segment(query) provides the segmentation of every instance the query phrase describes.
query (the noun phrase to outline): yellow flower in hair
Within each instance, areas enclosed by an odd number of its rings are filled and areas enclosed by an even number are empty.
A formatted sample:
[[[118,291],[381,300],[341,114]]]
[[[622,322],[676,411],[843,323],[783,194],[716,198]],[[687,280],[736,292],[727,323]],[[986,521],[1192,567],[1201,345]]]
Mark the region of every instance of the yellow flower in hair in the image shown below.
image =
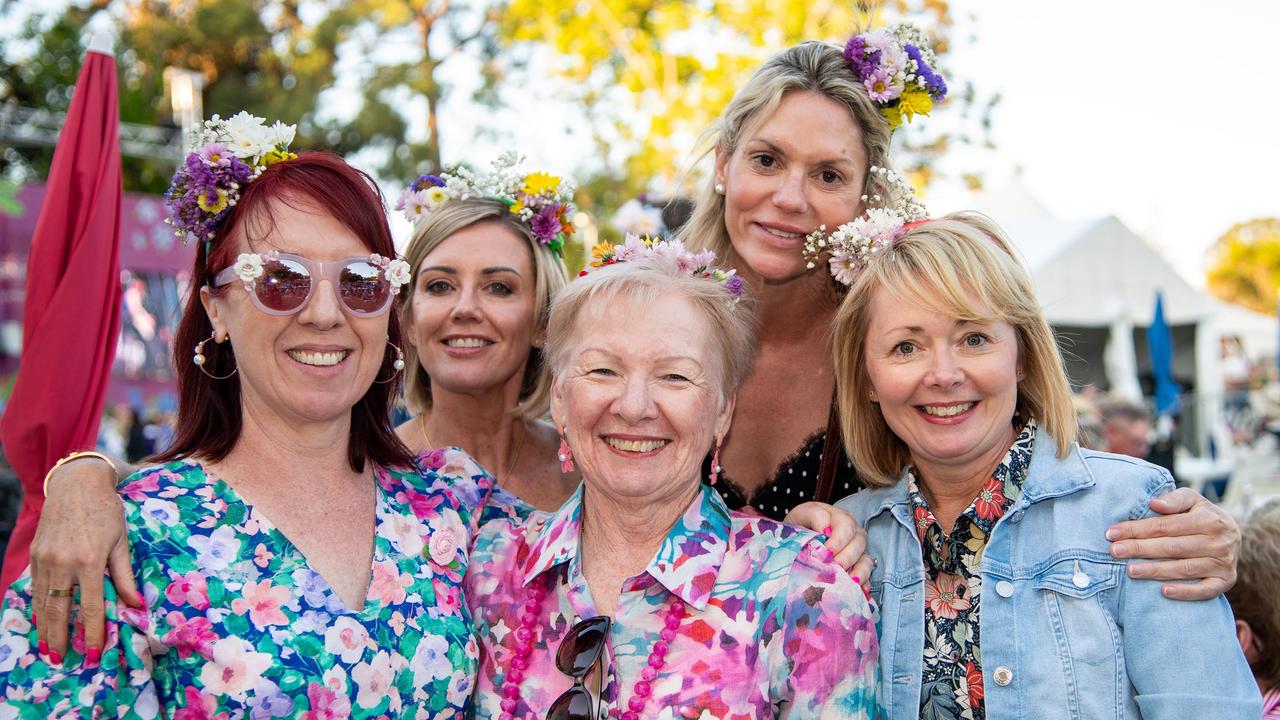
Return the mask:
[[[517,200],[509,206],[509,211],[513,214],[519,214],[523,210],[525,206],[524,202],[520,200]]]
[[[228,205],[228,195],[226,191],[218,189],[215,197],[211,200],[206,193],[200,194],[197,199],[197,203],[201,210],[213,214],[219,213],[226,209]]]
[[[594,245],[592,249],[592,254],[593,258],[600,260],[613,253],[614,249],[614,244],[607,242],[601,242]]]
[[[261,158],[261,166],[268,167],[277,163],[298,158],[296,154],[285,150],[273,149],[265,153]]]
[[[535,172],[526,176],[524,185],[521,191],[526,194],[534,196],[549,192],[554,192],[559,186],[561,181],[558,177],[540,172]]]
[[[888,123],[892,131],[895,130],[902,125],[902,115],[897,106],[881,107],[881,113]]]
[[[915,89],[905,90],[899,99],[898,108],[905,119],[909,122],[916,113],[927,116],[932,109],[934,103],[927,91]]]

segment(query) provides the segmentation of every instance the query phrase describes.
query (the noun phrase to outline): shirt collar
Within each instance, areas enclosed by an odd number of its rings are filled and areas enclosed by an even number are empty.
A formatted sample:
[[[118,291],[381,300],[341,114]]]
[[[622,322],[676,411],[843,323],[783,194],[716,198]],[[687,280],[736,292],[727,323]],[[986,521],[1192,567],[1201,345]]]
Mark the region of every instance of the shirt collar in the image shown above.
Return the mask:
[[[656,554],[644,572],[663,585],[667,590],[698,610],[706,609],[727,550],[731,521],[729,510],[715,490],[705,485],[699,485],[699,492],[662,541]],[[583,487],[581,484],[570,499],[546,521],[531,545],[524,566],[523,582],[526,586],[536,576],[564,564],[571,564],[577,559],[581,529]]]

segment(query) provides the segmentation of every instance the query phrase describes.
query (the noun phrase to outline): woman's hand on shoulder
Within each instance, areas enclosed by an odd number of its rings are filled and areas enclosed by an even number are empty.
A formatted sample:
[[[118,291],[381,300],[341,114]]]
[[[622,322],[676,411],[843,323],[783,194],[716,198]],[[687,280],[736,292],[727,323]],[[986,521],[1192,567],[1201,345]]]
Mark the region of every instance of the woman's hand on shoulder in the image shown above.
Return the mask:
[[[117,477],[114,470],[102,461],[87,458],[64,464],[50,476],[40,520],[30,548],[32,610],[40,641],[60,656],[66,653],[71,597],[50,596],[49,591],[80,587],[80,613],[85,629],[87,648],[102,649],[104,641],[104,572],[109,572],[121,601],[136,608],[142,607],[143,601],[133,578],[122,503],[116,492]]]
[[[807,528],[826,536],[824,546],[835,555],[835,561],[866,589],[869,585],[869,580],[874,561],[866,554],[867,534],[848,511],[824,503],[811,501],[799,504],[790,511],[785,518],[785,522]]]
[[[1236,582],[1236,561],[1241,541],[1239,526],[1228,513],[1189,488],[1180,488],[1150,501],[1150,508],[1160,514],[1153,517],[1119,523],[1107,530],[1107,539],[1112,541],[1111,554],[1118,558],[1143,558],[1149,561],[1129,563],[1128,572],[1132,578],[1162,581],[1193,581],[1169,583],[1162,586],[1162,595],[1177,600],[1205,600],[1226,592]]]

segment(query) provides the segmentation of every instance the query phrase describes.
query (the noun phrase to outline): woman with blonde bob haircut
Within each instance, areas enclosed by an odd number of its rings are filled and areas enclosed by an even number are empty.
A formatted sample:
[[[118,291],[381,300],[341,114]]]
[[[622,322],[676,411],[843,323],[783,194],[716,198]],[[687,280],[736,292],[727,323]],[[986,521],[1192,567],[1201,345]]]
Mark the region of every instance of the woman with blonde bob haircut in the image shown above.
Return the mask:
[[[1257,718],[1261,701],[1237,642],[1230,608],[1222,596],[1200,603],[1174,602],[1156,584],[1130,579],[1124,561],[1109,554],[1106,530],[1116,522],[1151,516],[1150,501],[1175,488],[1169,472],[1137,459],[1080,449],[1068,383],[1053,336],[1036,299],[1031,280],[996,224],[981,215],[962,213],[896,228],[866,224],[848,246],[856,247],[852,283],[835,321],[834,345],[839,405],[846,448],[869,488],[839,502],[867,529],[869,554],[878,561],[871,575],[871,593],[880,608],[881,697],[890,717],[1185,718]]]
[[[979,323],[1000,318],[1015,327],[1022,370],[1015,413],[1021,418],[1036,418],[1055,440],[1062,456],[1076,440],[1077,426],[1071,391],[1053,332],[1040,311],[1029,276],[1023,271],[1002,231],[985,216],[971,213],[927,222],[927,234],[946,242],[911,243],[911,233],[899,240],[892,252],[892,261],[872,263],[858,280],[839,310],[833,345],[844,443],[865,485],[878,488],[891,484],[909,461],[909,448],[890,428],[875,404],[864,401],[871,384],[863,361],[872,296],[877,288],[893,288],[896,294],[922,304],[937,313]]]

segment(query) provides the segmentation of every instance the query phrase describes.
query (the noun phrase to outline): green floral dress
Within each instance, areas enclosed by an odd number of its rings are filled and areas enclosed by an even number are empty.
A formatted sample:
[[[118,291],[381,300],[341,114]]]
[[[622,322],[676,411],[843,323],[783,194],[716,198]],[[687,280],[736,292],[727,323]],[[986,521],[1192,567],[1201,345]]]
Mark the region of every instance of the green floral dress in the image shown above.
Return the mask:
[[[134,570],[147,605],[143,611],[117,604],[108,584],[107,638],[99,667],[84,667],[84,629],[77,623],[66,659],[56,667],[39,656],[30,616],[29,575],[18,581],[6,595],[0,629],[0,718],[90,717],[126,717],[189,720],[221,718],[462,718],[469,710],[478,651],[461,591],[470,541],[470,498],[458,499],[452,487],[484,474],[474,463],[455,463],[415,472],[376,468],[376,534],[371,579],[363,610],[351,611],[285,536],[228,485],[193,462],[176,462],[139,471],[121,483]]]

